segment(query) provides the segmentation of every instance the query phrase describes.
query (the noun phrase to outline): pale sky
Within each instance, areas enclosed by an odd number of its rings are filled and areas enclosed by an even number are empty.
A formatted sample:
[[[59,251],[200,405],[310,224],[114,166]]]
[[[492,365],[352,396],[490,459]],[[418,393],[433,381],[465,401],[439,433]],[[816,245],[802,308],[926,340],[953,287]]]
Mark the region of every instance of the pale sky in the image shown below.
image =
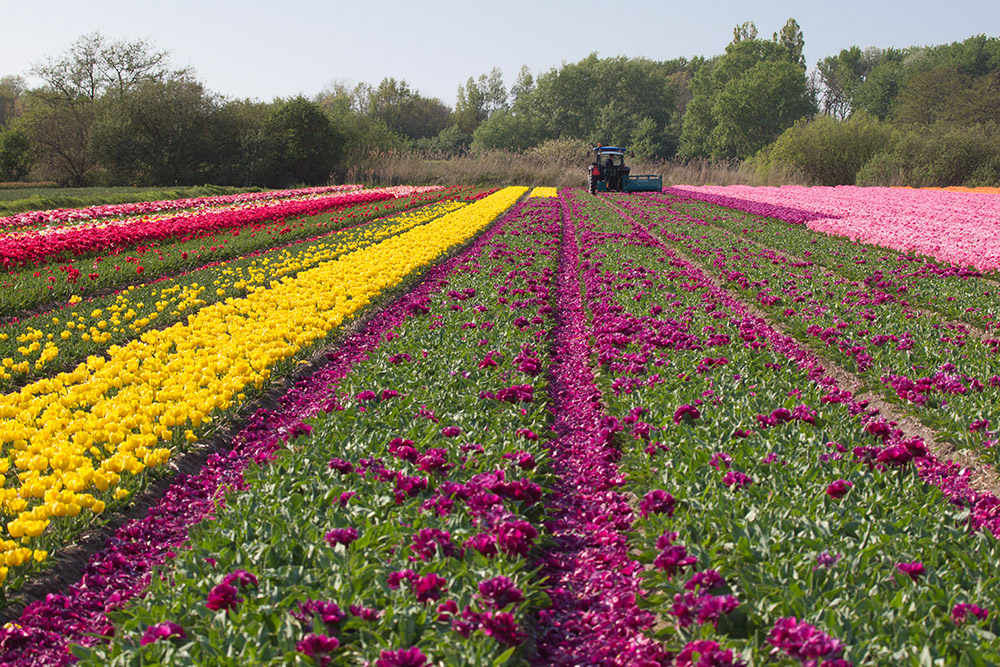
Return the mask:
[[[381,0],[377,2],[297,0],[0,0],[0,75],[25,74],[32,64],[62,53],[81,35],[97,30],[110,39],[149,39],[157,49],[169,51],[174,67],[190,66],[207,89],[231,98],[253,98],[264,101],[301,94],[311,98],[332,81],[379,83],[385,76],[405,79],[412,89],[453,106],[459,84],[499,66],[509,88],[523,64],[536,76],[565,62],[575,62],[596,51],[600,57],[627,56],[661,60],[723,53],[737,24],[753,20],[763,38],[779,31],[789,17],[796,18],[804,33],[806,58],[811,72],[818,60],[852,45],[888,47],[950,43],[977,34],[1000,36],[1000,0],[953,0],[943,3],[927,0],[853,0],[748,2],[744,0],[615,0],[609,3],[592,0],[496,0],[488,3],[463,0]]]

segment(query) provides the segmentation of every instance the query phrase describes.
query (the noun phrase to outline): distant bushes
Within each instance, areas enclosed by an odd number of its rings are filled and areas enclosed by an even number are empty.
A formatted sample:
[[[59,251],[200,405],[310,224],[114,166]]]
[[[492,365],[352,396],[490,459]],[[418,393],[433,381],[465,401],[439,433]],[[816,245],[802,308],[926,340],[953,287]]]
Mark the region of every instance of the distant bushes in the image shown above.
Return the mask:
[[[892,129],[873,118],[859,114],[845,121],[838,121],[828,116],[823,116],[811,121],[800,120],[779,136],[775,142],[761,151],[753,160],[759,169],[767,171],[794,168],[815,184],[828,185],[853,184],[859,170],[877,154],[887,149],[893,142]]]
[[[752,163],[763,180],[772,172],[797,171],[812,183],[820,185],[906,186],[919,187],[974,186],[1000,186],[1000,128],[993,123],[964,126],[943,122],[927,125],[892,125],[859,113],[842,122],[825,115],[812,120],[801,120],[753,158]]]
[[[942,122],[929,126],[907,126],[899,131],[890,149],[876,155],[858,171],[855,182],[859,185],[906,185],[914,187],[981,186],[1000,186],[1000,128],[993,123],[968,126],[953,126]]]

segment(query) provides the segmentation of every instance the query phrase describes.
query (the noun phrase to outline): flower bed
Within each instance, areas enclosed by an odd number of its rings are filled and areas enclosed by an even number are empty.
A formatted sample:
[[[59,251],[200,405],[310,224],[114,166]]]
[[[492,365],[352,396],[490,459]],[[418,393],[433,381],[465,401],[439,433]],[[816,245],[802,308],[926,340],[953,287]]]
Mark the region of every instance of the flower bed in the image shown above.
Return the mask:
[[[836,236],[814,232],[803,225],[791,224],[709,204],[694,199],[663,196],[652,200],[669,205],[673,211],[688,215],[690,222],[701,220],[714,226],[722,227],[742,237],[799,257],[803,260],[855,281],[866,282],[913,305],[934,310],[951,319],[963,321],[986,330],[1000,328],[1000,290],[996,281],[982,276],[978,271],[882,248]],[[635,203],[641,207],[651,200],[645,199]]]
[[[142,242],[147,243],[164,239],[200,235],[224,229],[240,229],[250,225],[284,220],[292,217],[311,216],[330,209],[407,196],[421,190],[408,187],[403,189],[387,188],[337,194],[302,200],[270,200],[240,207],[221,210],[207,210],[193,213],[105,222],[50,230],[46,233],[28,232],[0,237],[0,265],[7,269],[25,266],[39,266],[56,258],[81,256],[99,251],[105,253]],[[432,189],[444,189],[439,186],[427,186]]]
[[[996,426],[1000,424],[997,400],[1000,384],[997,366],[998,340],[990,336],[976,337],[969,329],[935,313],[912,307],[906,290],[879,279],[879,274],[860,280],[785,257],[780,251],[750,243],[731,232],[692,222],[690,216],[674,212],[669,203],[644,207],[651,215],[650,224],[674,242],[684,245],[704,267],[776,320],[787,324],[794,335],[864,380],[868,387],[907,407],[925,423],[939,432],[940,439],[971,451],[987,463],[996,464]]]
[[[780,187],[737,186],[683,186],[665,189],[666,193],[677,193],[752,213],[806,224],[815,231],[838,235],[903,251],[923,254],[960,266],[972,266],[982,271],[997,271],[1000,266],[1000,197],[988,194],[900,188],[863,188],[851,186],[823,187],[784,186]]]
[[[746,312],[739,303],[615,211],[580,196],[570,209],[580,224],[585,302],[593,314],[593,336],[614,438],[623,451],[619,465],[638,507],[635,544],[649,568],[644,606],[668,617],[657,635],[684,664],[725,665],[783,655],[790,664],[921,664],[921,652],[955,665],[964,660],[994,662],[998,655],[985,638],[997,630],[995,614],[975,615],[965,609],[994,610],[1000,603],[993,573],[982,568],[1000,548],[995,536],[997,499],[970,489],[966,473],[929,455],[919,440],[909,440],[838,387],[814,357]]]
[[[107,297],[88,300],[72,299],[66,308],[3,327],[0,337],[0,389],[41,376],[54,361],[63,370],[68,370],[91,354],[102,353],[112,344],[124,344],[150,328],[160,328],[185,318],[202,307],[264,289],[272,282],[333,259],[352,250],[399,233],[461,208],[465,203],[452,201],[425,207],[342,230],[267,252],[206,266],[179,276],[129,288]]]
[[[509,188],[432,222],[324,263],[236,299],[212,305],[165,329],[148,331],[123,347],[111,347],[108,357],[92,357],[73,371],[27,385],[18,392],[0,397],[1,430],[6,458],[0,461],[21,472],[5,490],[4,508],[10,518],[6,526],[9,538],[0,543],[3,552],[13,554],[0,573],[5,578],[10,567],[23,567],[33,559],[45,559],[45,550],[63,543],[62,526],[82,525],[90,513],[101,513],[108,502],[127,496],[131,489],[143,485],[145,468],[165,464],[173,447],[198,438],[194,431],[218,414],[236,408],[254,388],[259,390],[282,364],[326,336],[383,290],[399,283],[406,274],[434,260],[442,251],[469,238],[522,195],[524,188]],[[57,529],[47,530],[55,518]]]
[[[589,359],[591,353],[580,294],[580,268],[574,219],[568,216],[561,200],[563,235],[556,297],[559,325],[554,334],[552,408],[557,418],[553,427],[558,436],[550,445],[556,482],[550,506],[553,519],[548,523],[556,544],[543,561],[542,575],[548,580],[552,609],[543,611],[535,665],[658,665],[668,661],[668,655],[645,635],[656,622],[655,614],[638,609],[637,597],[642,595],[639,579],[641,567],[630,555],[626,535],[633,523],[627,497],[620,490],[623,479],[615,463],[619,453],[613,446]]]
[[[434,212],[358,227],[261,261],[218,266],[216,304],[194,304],[204,291],[175,297],[198,311],[165,330],[140,332],[148,359],[129,367],[130,344],[107,348],[107,374],[96,357],[80,370],[89,378],[47,378],[0,405],[0,435],[15,442],[5,502],[24,496],[53,515],[79,473],[71,465],[90,459],[94,477],[118,456],[120,489],[139,488],[126,456],[177,448],[209,429],[206,418],[230,415],[269,373],[285,372],[355,312],[373,317],[328,350],[327,362],[274,404],[250,417],[230,453],[212,456],[199,475],[180,478],[146,518],[123,526],[89,565],[81,581],[29,606],[18,621],[0,630],[0,664],[69,664],[77,655],[88,664],[365,664],[376,665],[488,664],[717,665],[998,664],[1000,578],[989,565],[1000,557],[1000,499],[983,489],[973,472],[938,457],[836,382],[803,340],[876,383],[875,365],[925,364],[947,353],[965,393],[936,384],[920,395],[949,401],[927,411],[962,425],[985,455],[995,427],[990,416],[972,418],[993,388],[974,386],[995,355],[964,326],[944,320],[990,278],[933,261],[878,250],[778,222],[740,216],[666,194],[593,197],[579,190],[529,198],[388,308],[374,313],[365,305],[473,235],[527,189],[502,191],[427,222]],[[87,513],[51,518],[42,538],[11,538],[3,559],[32,558]],[[987,294],[965,321],[989,329],[993,305]],[[966,286],[951,304],[910,305]],[[109,449],[117,425],[126,447]],[[781,334],[769,322],[782,322],[800,341]],[[12,581],[29,570],[23,563],[10,571]],[[63,448],[39,451],[45,437]]]
[[[551,321],[550,290],[559,231],[541,205],[517,206],[493,233],[431,275],[425,286],[388,310],[388,329],[375,319],[377,348],[369,347],[338,383],[336,396],[329,396],[320,382],[298,396],[306,412],[324,410],[296,428],[301,435],[262,467],[247,469],[241,488],[206,525],[193,531],[189,549],[177,554],[163,580],[155,579],[143,600],[114,614],[118,629],[114,643],[82,654],[97,664],[135,664],[151,660],[247,664],[309,656],[317,663],[370,661],[397,664],[435,663],[481,665],[519,661],[529,612],[545,603],[539,583],[531,578],[529,557],[541,539],[541,484],[547,479],[543,441],[550,420],[544,402],[545,335]],[[261,517],[260,505],[279,508]],[[264,448],[260,462],[275,448]]]
[[[228,259],[359,224],[373,217],[382,216],[434,201],[459,198],[466,200],[477,195],[474,188],[451,188],[340,208],[329,214],[261,221],[239,229],[227,228],[158,241],[151,241],[82,257],[12,270],[0,277],[0,314],[18,315],[25,310],[75,296],[82,297],[145,282],[151,279],[198,267],[210,262]]]
[[[0,218],[0,230],[7,230],[40,224],[49,225],[56,223],[71,223],[102,218],[142,215],[164,211],[210,207],[246,202],[312,196],[332,193],[359,190],[363,186],[349,185],[325,186],[299,189],[242,193],[231,195],[226,195],[143,202],[98,205],[72,209],[55,209],[40,211],[30,211]]]

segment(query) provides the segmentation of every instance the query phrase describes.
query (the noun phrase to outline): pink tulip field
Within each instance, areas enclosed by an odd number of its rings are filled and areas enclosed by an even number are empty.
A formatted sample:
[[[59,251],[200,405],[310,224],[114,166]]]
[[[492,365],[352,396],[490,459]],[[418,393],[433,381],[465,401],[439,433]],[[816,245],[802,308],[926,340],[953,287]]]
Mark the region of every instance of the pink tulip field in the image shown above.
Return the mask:
[[[365,665],[379,667],[518,665],[710,667],[1000,664],[1000,284],[1000,194],[899,189],[675,186],[655,193],[589,195],[583,188],[337,187],[26,214],[0,220],[0,469],[5,475],[0,561],[1,665]]]
[[[973,267],[981,271],[997,271],[1000,267],[1000,215],[997,194],[958,192],[901,188],[865,188],[852,186],[820,187],[680,186],[674,190],[679,194],[736,208],[750,213],[771,216],[793,223],[803,223],[812,230],[884,247],[905,253],[917,253],[959,266]]]

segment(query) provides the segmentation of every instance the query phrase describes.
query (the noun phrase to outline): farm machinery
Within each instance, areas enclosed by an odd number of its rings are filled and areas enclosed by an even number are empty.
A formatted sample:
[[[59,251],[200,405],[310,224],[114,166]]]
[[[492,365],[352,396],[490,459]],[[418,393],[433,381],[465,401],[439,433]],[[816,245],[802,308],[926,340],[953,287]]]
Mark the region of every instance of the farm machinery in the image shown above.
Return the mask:
[[[631,175],[631,168],[624,164],[625,148],[599,145],[593,149],[594,153],[594,162],[589,166],[588,181],[589,189],[591,194],[598,192],[634,192],[657,191],[662,190],[662,177],[658,175]]]

